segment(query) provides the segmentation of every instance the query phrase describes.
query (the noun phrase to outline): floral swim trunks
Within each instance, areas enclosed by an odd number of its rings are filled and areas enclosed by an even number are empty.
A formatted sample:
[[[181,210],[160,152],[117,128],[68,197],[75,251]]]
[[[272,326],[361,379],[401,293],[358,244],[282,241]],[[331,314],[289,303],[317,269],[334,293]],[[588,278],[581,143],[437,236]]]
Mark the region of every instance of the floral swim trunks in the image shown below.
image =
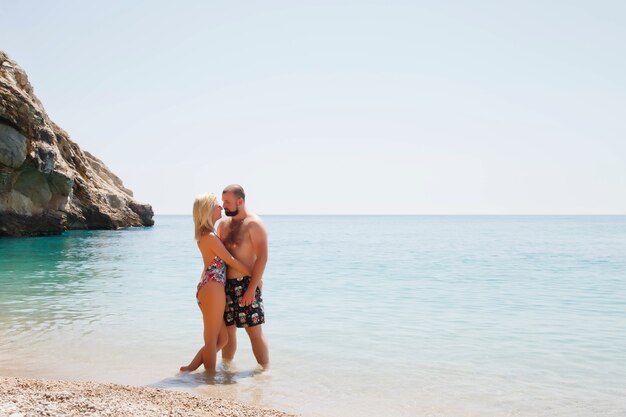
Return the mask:
[[[252,304],[248,306],[241,306],[240,304],[244,294],[250,284],[251,276],[245,276],[240,278],[227,279],[225,286],[226,300],[226,306],[224,315],[224,319],[226,326],[236,325],[237,328],[251,327],[265,323],[265,318],[262,298],[260,289],[257,287],[255,294],[255,298]]]

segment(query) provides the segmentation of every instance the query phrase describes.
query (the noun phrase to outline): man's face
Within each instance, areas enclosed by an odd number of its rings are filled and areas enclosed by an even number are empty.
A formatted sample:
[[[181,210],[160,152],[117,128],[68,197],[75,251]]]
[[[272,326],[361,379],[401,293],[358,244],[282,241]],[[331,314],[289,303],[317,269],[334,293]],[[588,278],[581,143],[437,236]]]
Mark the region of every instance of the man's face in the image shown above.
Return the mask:
[[[234,196],[232,192],[224,192],[222,195],[223,204],[222,205],[226,216],[232,217],[237,215],[239,211],[239,203],[238,199]]]

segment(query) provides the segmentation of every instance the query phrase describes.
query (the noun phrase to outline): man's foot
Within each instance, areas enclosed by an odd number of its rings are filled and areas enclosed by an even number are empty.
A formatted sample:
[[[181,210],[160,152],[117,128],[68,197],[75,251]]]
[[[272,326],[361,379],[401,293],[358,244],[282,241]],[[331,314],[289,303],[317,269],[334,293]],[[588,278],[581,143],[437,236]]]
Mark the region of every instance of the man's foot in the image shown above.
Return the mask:
[[[236,371],[236,367],[233,361],[232,360],[228,360],[222,359],[221,365],[222,369],[226,372],[232,372]]]

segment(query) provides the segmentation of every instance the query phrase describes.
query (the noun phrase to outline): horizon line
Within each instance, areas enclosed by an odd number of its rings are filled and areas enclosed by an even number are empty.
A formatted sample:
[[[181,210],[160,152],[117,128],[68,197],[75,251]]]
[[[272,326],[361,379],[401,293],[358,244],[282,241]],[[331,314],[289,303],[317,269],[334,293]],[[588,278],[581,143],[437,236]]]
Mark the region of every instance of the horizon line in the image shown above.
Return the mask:
[[[310,213],[288,214],[257,214],[260,216],[545,216],[615,216],[626,216],[626,212],[624,213],[596,213],[580,214],[562,213],[554,214],[530,213],[508,214],[493,214],[489,213],[471,214],[435,214],[431,213],[425,214],[395,214],[391,213],[377,214],[368,214],[332,213]],[[193,216],[189,213],[155,213],[154,216]]]

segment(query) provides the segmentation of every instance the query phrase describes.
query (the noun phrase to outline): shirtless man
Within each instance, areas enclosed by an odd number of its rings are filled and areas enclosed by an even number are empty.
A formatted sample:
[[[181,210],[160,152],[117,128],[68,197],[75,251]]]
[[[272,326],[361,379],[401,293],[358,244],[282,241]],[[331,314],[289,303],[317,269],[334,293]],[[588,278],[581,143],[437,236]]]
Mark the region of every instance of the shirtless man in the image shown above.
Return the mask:
[[[217,233],[230,253],[253,272],[251,276],[242,276],[235,268],[228,268],[225,288],[226,294],[226,307],[224,318],[228,333],[228,343],[222,350],[222,361],[231,361],[234,357],[237,347],[236,328],[245,328],[250,340],[253,352],[259,365],[265,368],[269,365],[269,354],[267,342],[262,332],[262,325],[265,321],[262,296],[261,297],[262,278],[268,257],[268,244],[266,230],[260,218],[253,213],[246,210],[244,189],[239,185],[229,185],[223,190],[222,197],[224,211],[227,217],[220,222]]]

